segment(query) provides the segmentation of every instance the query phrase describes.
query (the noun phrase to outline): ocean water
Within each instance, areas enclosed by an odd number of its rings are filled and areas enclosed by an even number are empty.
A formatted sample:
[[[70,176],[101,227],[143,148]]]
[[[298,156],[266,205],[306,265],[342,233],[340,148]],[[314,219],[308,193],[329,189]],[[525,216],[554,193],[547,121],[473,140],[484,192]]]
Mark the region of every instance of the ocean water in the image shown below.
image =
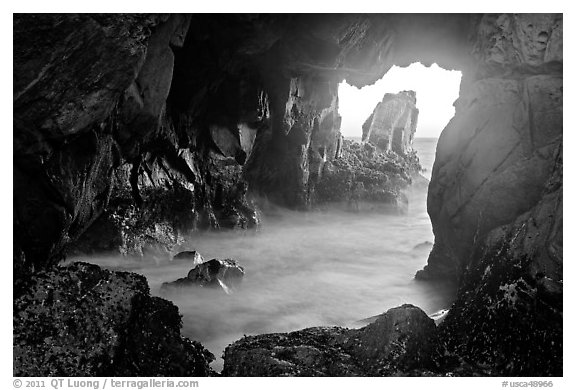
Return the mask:
[[[307,327],[331,325],[357,327],[365,324],[362,320],[382,313],[391,308],[406,303],[417,305],[430,314],[449,307],[454,295],[454,288],[441,283],[414,281],[414,273],[425,265],[433,237],[431,226],[425,207],[426,193],[409,192],[410,206],[405,214],[359,213],[342,210],[333,211],[299,212],[278,209],[264,217],[261,228],[254,231],[205,232],[191,235],[181,250],[197,250],[208,260],[214,258],[234,258],[246,269],[242,286],[230,296],[219,290],[195,288],[162,296],[159,290],[162,283],[184,277],[192,266],[184,262],[156,261],[149,259],[137,261],[114,257],[93,257],[89,261],[106,267],[126,269],[146,275],[152,293],[170,299],[178,306],[183,318],[183,335],[201,342],[217,357],[214,368],[220,371],[223,363],[221,356],[225,347],[245,335],[291,331]],[[432,168],[429,158],[434,152],[425,148],[435,148],[435,142],[424,141],[414,143],[424,166]]]
[[[433,165],[435,157],[436,147],[438,142],[438,138],[415,138],[413,142],[413,147],[417,152],[422,166],[425,170],[422,174],[430,180]]]

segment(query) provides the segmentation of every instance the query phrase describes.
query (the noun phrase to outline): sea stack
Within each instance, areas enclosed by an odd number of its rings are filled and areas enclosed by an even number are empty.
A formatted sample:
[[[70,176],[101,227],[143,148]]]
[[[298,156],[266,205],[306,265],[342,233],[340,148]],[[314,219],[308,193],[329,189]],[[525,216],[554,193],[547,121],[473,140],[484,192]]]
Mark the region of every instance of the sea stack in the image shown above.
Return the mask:
[[[410,90],[408,91],[402,91],[396,94],[390,93],[386,93],[381,101],[375,108],[373,112],[362,127],[363,131],[362,140],[371,142],[383,151],[393,151],[400,154],[405,154],[412,149],[412,143],[417,126],[419,109],[416,106],[416,93]]]

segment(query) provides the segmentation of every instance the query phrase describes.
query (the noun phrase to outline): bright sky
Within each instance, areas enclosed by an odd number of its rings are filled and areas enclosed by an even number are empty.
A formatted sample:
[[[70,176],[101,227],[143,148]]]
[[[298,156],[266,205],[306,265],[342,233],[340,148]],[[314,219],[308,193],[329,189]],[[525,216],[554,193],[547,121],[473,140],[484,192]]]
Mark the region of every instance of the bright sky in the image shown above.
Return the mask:
[[[435,64],[428,68],[419,63],[415,63],[405,68],[394,66],[386,73],[384,77],[372,85],[359,89],[349,85],[345,81],[339,85],[339,112],[342,117],[341,133],[346,137],[362,137],[362,125],[372,112],[375,107],[382,99],[385,93],[396,93],[403,90],[416,90],[417,105],[419,112],[418,124],[415,137],[439,137],[440,133],[455,113],[453,103],[458,98],[461,78],[461,72],[444,70]]]

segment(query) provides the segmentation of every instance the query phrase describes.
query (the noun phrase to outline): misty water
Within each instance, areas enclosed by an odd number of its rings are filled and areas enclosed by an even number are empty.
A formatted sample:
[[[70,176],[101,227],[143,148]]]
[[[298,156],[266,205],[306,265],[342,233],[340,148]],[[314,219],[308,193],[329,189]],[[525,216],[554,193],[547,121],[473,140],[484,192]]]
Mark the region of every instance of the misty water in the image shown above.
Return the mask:
[[[234,258],[245,268],[245,276],[240,289],[229,296],[220,290],[195,288],[163,296],[173,301],[178,306],[183,317],[183,335],[199,341],[216,356],[215,369],[220,370],[223,362],[221,356],[226,346],[244,335],[292,331],[306,327],[331,325],[357,327],[366,324],[361,320],[383,313],[388,309],[406,303],[417,305],[429,314],[448,307],[453,295],[452,287],[437,283],[414,281],[414,273],[425,265],[433,240],[432,228],[426,210],[426,193],[408,193],[410,203],[406,214],[360,213],[345,211],[319,211],[306,213],[283,210],[264,216],[261,228],[254,231],[206,232],[193,234],[180,250],[198,250],[206,260],[214,258]],[[102,257],[89,260],[103,266],[126,269],[146,275],[153,295],[158,295],[161,283],[186,276],[192,265],[185,262],[156,262],[151,260],[133,261],[117,257]],[[416,139],[415,145],[429,178],[437,139]]]

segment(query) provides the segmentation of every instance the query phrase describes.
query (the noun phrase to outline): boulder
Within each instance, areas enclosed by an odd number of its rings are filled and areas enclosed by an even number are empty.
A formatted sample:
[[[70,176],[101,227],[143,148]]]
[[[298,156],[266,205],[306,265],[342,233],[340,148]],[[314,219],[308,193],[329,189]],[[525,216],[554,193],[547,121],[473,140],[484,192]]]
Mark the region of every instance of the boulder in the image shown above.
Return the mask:
[[[228,346],[225,351],[223,376],[344,376],[389,375],[437,375],[441,357],[436,326],[433,321],[420,309],[410,304],[391,309],[383,314],[373,323],[360,329],[349,329],[337,327],[316,327],[288,333],[279,333],[245,337]]]
[[[239,266],[235,260],[229,259],[212,259],[212,260],[199,264],[188,273],[187,277],[178,279],[177,281],[162,284],[161,290],[165,291],[177,288],[198,287],[222,288],[228,294],[238,287],[241,283],[244,275],[244,271],[243,267]]]
[[[390,370],[397,370],[408,371],[412,369],[437,369],[440,356],[437,331],[434,321],[419,308],[412,305],[406,304],[399,307],[391,309],[382,315],[374,322],[359,330],[351,332],[351,337],[345,342],[352,354],[360,363],[372,368],[375,373],[384,374]]]
[[[199,343],[186,339],[180,335],[181,320],[177,307],[170,302],[150,295],[147,281],[143,276],[127,272],[111,272],[92,264],[75,263],[65,267],[59,267],[37,273],[28,282],[15,285],[14,314],[13,320],[14,332],[14,376],[206,376],[212,373],[209,364],[215,357]]]

